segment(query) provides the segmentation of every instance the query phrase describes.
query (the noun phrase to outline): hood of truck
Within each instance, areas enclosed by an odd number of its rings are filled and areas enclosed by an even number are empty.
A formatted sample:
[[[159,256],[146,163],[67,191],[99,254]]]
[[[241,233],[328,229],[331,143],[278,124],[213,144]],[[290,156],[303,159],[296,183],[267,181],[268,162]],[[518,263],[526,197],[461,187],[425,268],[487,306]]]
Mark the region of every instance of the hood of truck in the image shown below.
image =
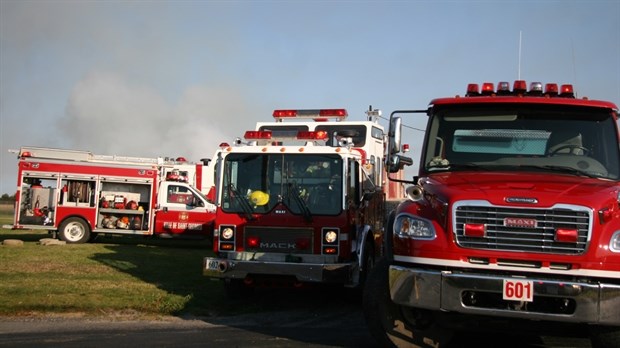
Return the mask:
[[[606,202],[613,202],[617,201],[619,185],[616,181],[550,173],[504,172],[487,173],[476,171],[468,171],[464,172],[456,172],[436,173],[420,179],[420,183],[426,192],[446,203],[451,203],[461,200],[485,200],[495,205],[545,207],[549,207],[559,203],[586,206],[594,208],[599,207]]]

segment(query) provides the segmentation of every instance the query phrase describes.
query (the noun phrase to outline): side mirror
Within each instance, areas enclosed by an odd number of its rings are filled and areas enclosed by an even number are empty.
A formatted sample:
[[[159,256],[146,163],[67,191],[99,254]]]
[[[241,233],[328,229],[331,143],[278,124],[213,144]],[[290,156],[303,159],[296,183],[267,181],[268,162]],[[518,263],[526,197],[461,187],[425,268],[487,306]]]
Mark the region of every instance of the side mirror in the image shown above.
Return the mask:
[[[370,201],[375,194],[375,192],[371,191],[367,191],[363,193],[362,197],[362,201]]]
[[[390,155],[386,160],[386,169],[388,173],[395,173],[399,171],[400,169],[400,159],[398,155]]]
[[[388,140],[388,154],[391,155],[401,152],[401,143],[402,125],[402,121],[401,117],[392,117],[390,120],[390,124],[388,134],[389,139]]]
[[[412,158],[404,156],[394,154],[390,156],[389,156],[386,163],[386,170],[390,173],[395,173],[404,168],[404,166],[408,166],[413,164],[413,162]]]

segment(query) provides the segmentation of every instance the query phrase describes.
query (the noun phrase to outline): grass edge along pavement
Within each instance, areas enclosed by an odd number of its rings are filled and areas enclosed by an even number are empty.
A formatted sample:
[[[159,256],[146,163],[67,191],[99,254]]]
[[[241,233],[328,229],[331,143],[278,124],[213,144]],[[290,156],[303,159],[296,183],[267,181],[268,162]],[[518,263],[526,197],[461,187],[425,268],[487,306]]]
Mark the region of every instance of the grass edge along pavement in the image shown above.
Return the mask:
[[[202,277],[202,258],[213,254],[210,241],[182,241],[123,236],[105,237],[88,244],[42,245],[39,241],[50,237],[48,231],[0,229],[0,299],[0,317],[29,316],[129,317],[150,318],[181,315],[208,316],[235,314],[255,309],[227,300],[221,283]],[[12,223],[13,206],[1,205],[0,210],[0,226]],[[5,240],[23,241],[22,245],[3,245]]]
[[[222,283],[216,280],[210,280],[202,275],[202,261],[205,256],[213,255],[210,241],[173,240],[123,236],[107,236],[86,244],[42,245],[39,241],[50,237],[47,231],[0,229],[0,245],[4,240],[11,239],[24,241],[22,246],[0,246],[0,317],[88,317],[112,319],[154,319],[172,316],[185,317],[205,317],[226,316],[250,313],[280,311],[284,309],[302,310],[311,313],[338,306],[344,302],[356,306],[355,299],[347,289],[332,287],[301,289],[259,289],[247,298],[232,300],[226,297]],[[0,226],[12,223],[12,206],[10,211],[0,210]]]
[[[0,240],[12,239],[25,241],[21,246],[1,245],[0,250],[0,297],[7,300],[0,302],[0,316],[23,316],[77,313],[86,316],[100,316],[126,314],[145,316],[159,316],[187,314],[205,316],[237,311],[222,301],[225,297],[221,284],[205,279],[201,273],[202,258],[211,252],[204,242],[195,245],[173,241],[166,241],[168,245],[163,246],[160,240],[144,241],[139,238],[112,238],[90,244],[42,245],[38,241],[49,236],[46,231],[14,231],[1,229]]]

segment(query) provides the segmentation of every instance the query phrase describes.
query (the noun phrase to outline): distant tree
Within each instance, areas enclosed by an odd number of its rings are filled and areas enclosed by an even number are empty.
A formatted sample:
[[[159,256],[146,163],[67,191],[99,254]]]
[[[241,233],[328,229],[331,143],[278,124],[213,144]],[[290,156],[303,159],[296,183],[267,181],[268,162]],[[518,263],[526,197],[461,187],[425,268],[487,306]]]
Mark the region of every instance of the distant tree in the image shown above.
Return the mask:
[[[3,203],[10,202],[14,202],[15,200],[15,195],[11,195],[11,196],[5,193],[0,198],[0,202],[5,202]]]

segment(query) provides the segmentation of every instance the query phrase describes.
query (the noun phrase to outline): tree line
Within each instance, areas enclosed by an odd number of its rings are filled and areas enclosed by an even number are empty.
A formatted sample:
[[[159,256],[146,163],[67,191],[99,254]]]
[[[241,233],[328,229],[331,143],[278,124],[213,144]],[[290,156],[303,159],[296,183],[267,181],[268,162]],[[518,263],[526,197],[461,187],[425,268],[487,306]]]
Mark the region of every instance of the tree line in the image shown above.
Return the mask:
[[[11,195],[5,193],[1,196],[0,197],[0,202],[3,203],[11,203],[15,202],[15,194]]]

